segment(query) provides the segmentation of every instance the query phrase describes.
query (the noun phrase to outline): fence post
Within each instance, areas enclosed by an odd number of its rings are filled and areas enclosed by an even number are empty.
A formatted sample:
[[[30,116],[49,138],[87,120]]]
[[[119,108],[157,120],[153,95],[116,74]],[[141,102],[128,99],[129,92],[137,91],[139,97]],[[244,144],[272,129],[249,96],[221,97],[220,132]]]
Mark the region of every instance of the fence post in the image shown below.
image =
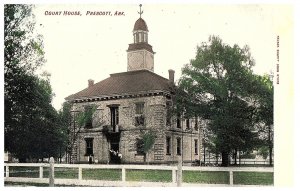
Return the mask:
[[[39,169],[39,178],[43,178],[43,166],[40,166]]]
[[[78,179],[81,180],[82,180],[82,167],[78,167]]]
[[[122,166],[122,182],[125,182],[126,180],[126,171],[124,166]]]
[[[172,170],[172,182],[175,183],[176,183],[176,168],[175,170],[176,166],[174,166],[174,168]]]
[[[229,178],[230,185],[233,185],[233,171],[231,169],[229,172],[230,177]]]
[[[180,187],[181,187],[182,179],[182,159],[180,155],[178,162],[177,178],[177,186]]]
[[[49,187],[54,187],[54,159],[55,158],[51,157],[49,163],[50,163],[49,172]]]
[[[9,177],[9,166],[6,166],[6,177]]]

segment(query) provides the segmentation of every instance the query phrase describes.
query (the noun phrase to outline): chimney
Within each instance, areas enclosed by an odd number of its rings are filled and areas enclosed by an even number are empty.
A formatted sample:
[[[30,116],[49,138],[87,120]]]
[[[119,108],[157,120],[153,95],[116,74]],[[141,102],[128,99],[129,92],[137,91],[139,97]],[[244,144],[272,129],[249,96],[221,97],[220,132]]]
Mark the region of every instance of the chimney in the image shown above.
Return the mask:
[[[88,81],[88,88],[92,87],[94,84],[94,80],[90,79]]]
[[[171,69],[168,70],[169,74],[169,81],[174,84],[174,75],[175,71]]]

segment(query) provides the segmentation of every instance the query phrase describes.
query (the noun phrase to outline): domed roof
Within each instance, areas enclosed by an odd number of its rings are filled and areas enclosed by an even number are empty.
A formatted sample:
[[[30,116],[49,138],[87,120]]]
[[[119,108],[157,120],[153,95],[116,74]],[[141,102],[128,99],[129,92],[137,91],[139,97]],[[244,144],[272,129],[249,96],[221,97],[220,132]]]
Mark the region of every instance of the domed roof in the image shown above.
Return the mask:
[[[134,29],[132,30],[136,31],[134,30],[139,30],[148,31],[148,28],[146,22],[141,18],[140,18],[135,22]]]

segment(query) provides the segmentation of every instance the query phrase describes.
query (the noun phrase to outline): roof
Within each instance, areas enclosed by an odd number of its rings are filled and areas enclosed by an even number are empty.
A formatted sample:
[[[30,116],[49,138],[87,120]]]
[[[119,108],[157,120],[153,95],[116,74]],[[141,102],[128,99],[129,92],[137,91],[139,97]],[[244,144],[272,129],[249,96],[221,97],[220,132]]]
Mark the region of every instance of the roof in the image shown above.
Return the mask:
[[[71,100],[87,98],[94,97],[100,97],[116,95],[130,95],[139,93],[163,91],[170,91],[170,85],[169,80],[154,73],[147,70],[135,70],[137,71],[132,71],[120,73],[111,74],[110,77],[99,82],[94,84],[93,86],[89,87],[67,97],[66,100]]]
[[[152,46],[147,43],[143,42],[139,42],[141,43],[137,43],[129,44],[128,50],[126,51],[131,51],[145,49],[154,54],[154,52],[152,48]]]
[[[135,22],[134,29],[132,30],[136,31],[134,30],[139,30],[148,31],[148,28],[146,22],[141,18],[140,18]]]

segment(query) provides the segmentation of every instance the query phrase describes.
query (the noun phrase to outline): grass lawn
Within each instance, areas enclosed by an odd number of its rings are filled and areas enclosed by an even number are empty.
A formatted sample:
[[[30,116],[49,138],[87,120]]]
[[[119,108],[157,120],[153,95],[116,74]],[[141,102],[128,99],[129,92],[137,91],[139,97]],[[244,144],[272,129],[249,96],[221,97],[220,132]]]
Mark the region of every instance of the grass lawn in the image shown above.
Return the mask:
[[[38,178],[39,176],[39,167],[28,167],[16,166],[12,166],[10,167],[9,168],[9,176],[12,177],[23,177],[34,178]]]
[[[120,169],[82,169],[82,178],[84,179],[101,180],[108,180],[117,181],[121,180],[122,176],[122,170]]]
[[[55,178],[68,179],[78,179],[78,168],[69,168],[55,167],[54,170],[54,176]],[[49,176],[49,168],[44,168],[43,171],[43,176],[44,178],[48,178]]]
[[[29,167],[15,166],[11,166],[9,169],[9,176],[12,177],[22,177],[35,178],[39,178],[39,167]],[[78,169],[76,168],[63,168],[55,167],[55,171],[54,174],[55,178],[78,179]],[[43,168],[43,176],[44,178],[48,178],[49,176],[49,168]]]
[[[190,183],[197,183],[216,184],[229,184],[229,172],[225,172],[205,171],[200,171],[202,172],[196,171],[183,171],[183,182]]]
[[[233,183],[235,184],[254,185],[273,185],[274,183],[274,177],[272,172],[233,172]]]
[[[126,181],[140,181],[159,182],[171,182],[172,180],[172,171],[166,170],[126,170]]]

